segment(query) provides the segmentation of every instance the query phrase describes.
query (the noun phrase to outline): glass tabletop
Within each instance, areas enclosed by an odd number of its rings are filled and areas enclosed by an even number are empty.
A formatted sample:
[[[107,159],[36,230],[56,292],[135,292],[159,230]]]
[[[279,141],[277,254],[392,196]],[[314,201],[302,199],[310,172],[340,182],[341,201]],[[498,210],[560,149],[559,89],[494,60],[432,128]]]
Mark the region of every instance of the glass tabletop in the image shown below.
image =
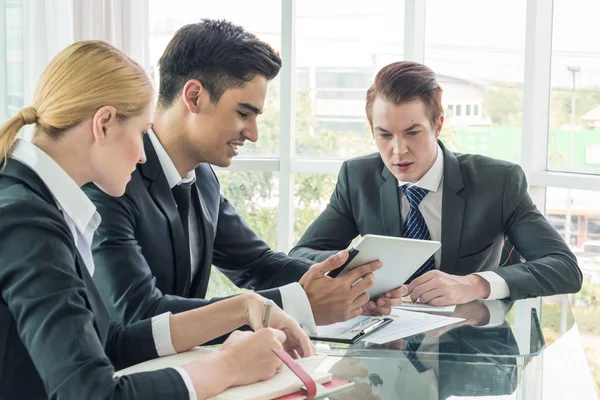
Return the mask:
[[[355,382],[354,389],[333,398],[346,399],[368,399],[372,398],[389,399],[445,399],[454,396],[491,397],[511,395],[503,398],[541,398],[541,391],[531,390],[532,385],[540,385],[543,369],[537,360],[547,346],[543,333],[545,303],[538,298],[515,301],[476,302],[456,307],[455,313],[443,315],[464,318],[462,322],[442,328],[397,340],[383,345],[376,345],[363,341],[350,345],[321,342],[317,345],[318,352],[330,355],[320,369],[330,372],[336,378]],[[575,322],[568,306],[562,320],[563,329],[570,330]]]

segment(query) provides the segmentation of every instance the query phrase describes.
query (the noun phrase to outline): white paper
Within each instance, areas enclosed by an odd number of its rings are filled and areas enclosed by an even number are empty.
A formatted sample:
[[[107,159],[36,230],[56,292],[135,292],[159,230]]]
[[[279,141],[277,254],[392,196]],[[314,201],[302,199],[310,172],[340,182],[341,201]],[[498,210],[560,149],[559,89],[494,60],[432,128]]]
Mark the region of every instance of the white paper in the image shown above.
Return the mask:
[[[373,317],[367,316],[359,316],[346,321],[324,326],[317,326],[317,333],[316,337],[321,338],[329,338],[350,339],[354,337],[360,333],[357,331],[352,332],[354,328],[360,327],[360,325],[365,323],[369,321]]]
[[[440,313],[450,313],[454,312],[456,305],[444,306],[432,306],[427,304],[415,303],[404,303],[401,305],[392,307],[392,309],[404,310],[409,311],[429,312]]]
[[[366,337],[364,340],[371,343],[382,344],[414,335],[420,333],[425,332],[456,323],[465,320],[461,318],[458,318],[434,315],[425,313],[402,310],[395,310],[388,316],[393,318],[393,322],[385,327]]]

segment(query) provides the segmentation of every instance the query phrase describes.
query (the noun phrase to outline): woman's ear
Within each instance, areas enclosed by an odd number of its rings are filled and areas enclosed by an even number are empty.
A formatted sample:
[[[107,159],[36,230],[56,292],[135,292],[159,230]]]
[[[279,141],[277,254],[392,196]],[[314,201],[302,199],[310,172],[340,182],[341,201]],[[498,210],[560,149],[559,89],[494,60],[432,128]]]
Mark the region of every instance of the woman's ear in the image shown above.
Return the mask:
[[[194,113],[199,113],[203,106],[203,98],[206,92],[202,84],[199,80],[192,79],[192,80],[187,81],[183,88],[182,93],[182,99],[185,105],[189,112]]]
[[[106,140],[106,137],[110,129],[114,127],[117,122],[117,116],[116,109],[112,106],[103,106],[95,113],[92,122],[92,131],[95,142],[102,143]]]

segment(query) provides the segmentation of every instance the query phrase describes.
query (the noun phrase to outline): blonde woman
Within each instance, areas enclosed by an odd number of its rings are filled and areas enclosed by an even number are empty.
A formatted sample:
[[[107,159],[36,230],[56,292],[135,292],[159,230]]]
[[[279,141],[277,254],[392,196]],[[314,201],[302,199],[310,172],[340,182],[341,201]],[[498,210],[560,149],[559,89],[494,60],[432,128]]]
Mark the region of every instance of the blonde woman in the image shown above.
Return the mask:
[[[261,327],[263,298],[255,294],[243,295],[180,314],[165,314],[124,327],[112,323],[91,278],[94,268],[90,244],[101,217],[79,187],[92,181],[110,195],[121,196],[136,164],[145,162],[142,136],[152,125],[152,87],[143,69],[122,53],[105,42],[88,41],[72,44],[53,59],[40,78],[32,104],[0,127],[0,316],[0,399],[205,399],[229,387],[269,378],[281,364],[270,349],[281,348],[303,356],[312,354],[311,344],[296,321],[275,306],[270,328]],[[114,370],[157,357],[186,350],[225,334],[244,325],[249,325],[257,332],[234,332],[218,352],[209,357],[177,368],[113,378]],[[35,134],[31,143],[16,138],[20,128],[35,123]]]

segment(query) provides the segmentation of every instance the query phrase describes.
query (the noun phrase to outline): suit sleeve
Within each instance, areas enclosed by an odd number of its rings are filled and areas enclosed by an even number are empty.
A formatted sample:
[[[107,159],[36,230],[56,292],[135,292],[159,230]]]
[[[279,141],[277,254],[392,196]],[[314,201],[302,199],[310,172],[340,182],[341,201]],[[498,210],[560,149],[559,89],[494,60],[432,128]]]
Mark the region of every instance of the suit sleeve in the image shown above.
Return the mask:
[[[299,260],[288,257],[285,253],[271,251],[268,244],[259,238],[243,219],[227,199],[221,196],[218,221],[214,245],[213,264],[217,267],[238,287],[254,290],[263,290],[276,288],[299,280],[313,263],[306,260]],[[268,291],[260,294],[266,295]]]
[[[180,375],[172,369],[132,375],[124,378],[113,379],[114,368],[96,332],[94,315],[86,305],[86,287],[75,270],[76,255],[72,237],[59,212],[33,203],[24,202],[2,208],[0,213],[0,289],[2,297],[14,319],[20,339],[27,350],[44,384],[49,399],[157,399],[168,398],[188,400],[189,393]],[[120,364],[126,365],[146,359],[151,356],[152,350],[148,336],[149,324],[140,324],[130,331],[112,328],[107,340],[108,354],[120,353]],[[134,347],[137,343],[139,355],[133,357]]]
[[[167,312],[177,313],[197,308],[210,303],[206,299],[188,298],[163,294],[156,286],[153,274],[136,239],[136,223],[140,216],[139,209],[133,193],[133,188],[128,186],[126,196],[118,197],[109,196],[93,185],[88,185],[84,189],[88,197],[94,202],[101,217],[102,221],[95,235],[92,247],[95,265],[94,279],[105,302],[115,320],[126,325]]]
[[[527,182],[523,171],[518,165],[514,165],[508,173],[504,187],[503,202],[503,220],[505,232],[515,247],[527,262],[499,268],[496,272],[505,279],[510,289],[510,300],[541,296],[546,296],[564,293],[573,293],[580,290],[582,283],[582,274],[577,262],[576,258],[562,238],[535,206],[527,191]]]
[[[318,262],[322,261],[341,250],[346,249],[358,234],[358,229],[354,219],[351,207],[350,200],[348,180],[348,169],[347,162],[344,162],[340,170],[336,187],[326,208],[304,233],[298,243],[290,252],[290,256],[309,259]]]
[[[313,263],[307,260],[299,260],[291,258],[280,252],[274,252],[249,226],[238,212],[224,196],[219,195],[219,202],[212,263],[238,287],[258,291],[262,295],[275,301],[278,305],[282,306],[281,294],[277,288],[298,281]],[[206,174],[207,183],[215,186],[211,189],[218,193],[220,189],[220,184],[214,170],[210,169],[197,172],[197,178],[201,174]]]

